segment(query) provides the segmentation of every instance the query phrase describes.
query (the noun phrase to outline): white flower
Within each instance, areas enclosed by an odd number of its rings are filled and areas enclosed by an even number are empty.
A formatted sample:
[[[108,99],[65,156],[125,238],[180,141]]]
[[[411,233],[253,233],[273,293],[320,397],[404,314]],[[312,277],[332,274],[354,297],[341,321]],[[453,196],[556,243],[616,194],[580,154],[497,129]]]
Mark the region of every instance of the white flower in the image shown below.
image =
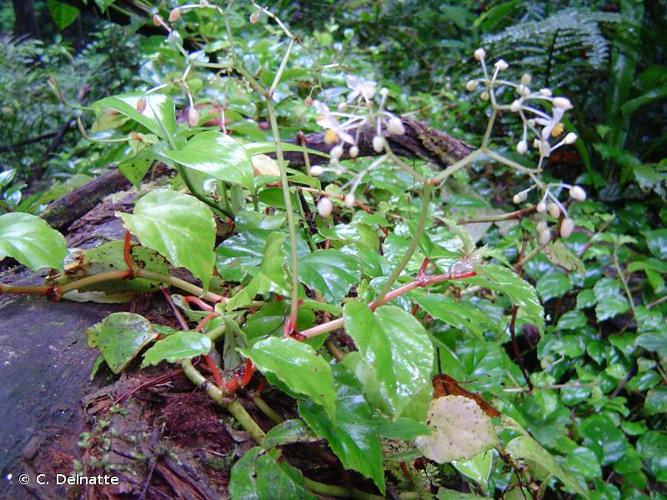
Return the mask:
[[[474,51],[474,57],[477,61],[481,61],[485,59],[486,53],[484,49],[483,48],[479,48]]]
[[[545,202],[544,201],[540,201],[537,205],[536,210],[538,213],[542,213],[546,212],[547,206]]]
[[[527,97],[530,93],[530,88],[523,84],[519,84],[516,88],[516,92],[520,95],[524,97]]]
[[[323,174],[324,172],[324,168],[320,166],[313,166],[312,168],[311,166],[310,173],[311,175],[317,177]]]
[[[545,143],[550,136],[552,131],[557,124],[560,123],[565,111],[564,109],[560,107],[554,106],[552,110],[552,115],[549,119],[541,117],[535,118],[535,123],[544,127],[541,133]],[[542,156],[547,156],[550,154],[545,154]]]
[[[567,134],[563,140],[563,143],[566,144],[571,144],[575,143],[578,137],[576,133],[571,132]]]
[[[575,225],[573,220],[570,218],[564,218],[561,224],[560,231],[560,233],[561,237],[565,238],[569,237],[572,233],[574,229]]]
[[[543,157],[549,157],[551,153],[551,147],[548,141],[544,140],[543,140],[539,142],[539,147],[540,155]]]
[[[321,217],[328,217],[332,214],[333,206],[331,200],[327,197],[322,197],[317,204],[317,208],[318,212]]]
[[[359,148],[355,145],[349,149],[349,154],[351,158],[355,158],[358,156],[359,152]]]
[[[380,135],[377,135],[373,137],[372,146],[373,144],[373,149],[378,153],[379,153],[383,152],[386,144],[386,141],[384,137]]]
[[[586,194],[585,190],[579,186],[575,185],[570,188],[570,196],[574,199],[579,201],[583,201],[585,200],[587,195]]]
[[[356,201],[354,194],[350,193],[344,196],[344,202],[346,206],[346,207],[351,208],[355,205],[355,201]]]
[[[517,145],[516,148],[518,153],[522,155],[525,154],[528,148],[527,142],[525,140],[521,140]]]
[[[341,126],[335,116],[332,114],[327,105],[315,99],[312,104],[318,114],[315,122],[322,128],[335,132],[335,139],[339,139],[350,144],[355,144],[354,138],[350,134],[345,131],[345,127]]]
[[[521,203],[527,199],[527,193],[524,191],[518,193],[513,196],[513,203],[517,204]]]
[[[389,91],[386,87],[382,87],[380,91],[380,95],[385,98],[389,95]]]
[[[571,109],[573,107],[569,99],[568,99],[564,97],[557,97],[553,98],[552,103],[555,108],[561,109],[564,111]]]
[[[391,116],[387,122],[387,131],[392,135],[402,135],[405,133],[405,129],[401,119],[395,116]]]
[[[500,70],[498,71],[503,71],[507,69],[509,66],[509,64],[503,59],[499,59],[494,65],[496,69]]]
[[[552,95],[552,91],[550,89],[546,88],[543,88],[539,90],[539,94],[546,97],[550,97]]]
[[[348,86],[352,91],[347,97],[348,101],[352,101],[361,96],[366,100],[370,100],[376,92],[376,82],[361,79],[352,75],[346,75],[346,82]]]

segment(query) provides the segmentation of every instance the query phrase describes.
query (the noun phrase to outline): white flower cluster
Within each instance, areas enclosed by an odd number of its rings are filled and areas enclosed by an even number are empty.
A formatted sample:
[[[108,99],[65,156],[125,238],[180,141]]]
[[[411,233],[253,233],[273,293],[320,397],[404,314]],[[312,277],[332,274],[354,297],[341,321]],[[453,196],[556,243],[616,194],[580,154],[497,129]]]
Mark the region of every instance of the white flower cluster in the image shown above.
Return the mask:
[[[517,152],[524,155],[531,146],[540,153],[539,168],[545,158],[548,158],[553,151],[564,145],[573,144],[577,139],[577,135],[571,132],[562,137],[564,130],[562,119],[565,112],[573,107],[570,100],[564,97],[553,96],[551,89],[545,88],[534,91],[530,89],[531,78],[530,74],[524,74],[518,83],[500,79],[499,74],[510,66],[502,58],[495,62],[493,74],[489,77],[486,61],[486,52],[481,47],[474,52],[475,59],[480,62],[485,77],[468,81],[465,88],[469,91],[475,91],[480,85],[483,89],[480,95],[482,100],[489,100],[495,111],[507,111],[518,114],[521,119],[523,126],[522,138],[516,145]],[[511,87],[515,89],[516,97],[511,104],[499,104],[496,100],[496,90],[501,87]],[[550,113],[537,106],[550,103]],[[529,142],[529,130],[534,135],[533,141]],[[560,139],[554,144],[550,141]]]
[[[325,143],[332,145],[330,153],[331,162],[335,164],[339,161],[343,154],[345,145],[349,144],[349,156],[354,159],[359,153],[358,140],[361,127],[368,124],[372,124],[377,128],[372,144],[374,149],[378,154],[386,150],[386,136],[404,134],[405,130],[401,119],[384,108],[388,92],[387,88],[382,88],[379,92],[380,97],[379,106],[374,99],[377,88],[376,82],[364,80],[348,74],[346,80],[347,85],[351,91],[348,95],[346,101],[339,104],[336,111],[331,111],[328,106],[320,101],[314,100],[312,104],[318,113],[317,124],[325,129]]]

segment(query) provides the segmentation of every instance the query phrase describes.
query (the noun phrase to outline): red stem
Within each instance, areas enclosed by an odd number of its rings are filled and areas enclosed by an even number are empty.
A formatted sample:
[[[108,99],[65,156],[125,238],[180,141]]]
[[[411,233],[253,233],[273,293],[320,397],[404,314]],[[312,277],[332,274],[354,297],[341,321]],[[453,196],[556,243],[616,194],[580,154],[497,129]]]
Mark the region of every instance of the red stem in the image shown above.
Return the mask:
[[[184,299],[186,303],[191,304],[197,305],[201,310],[208,311],[213,311],[214,309],[213,307],[205,302],[201,299],[197,297],[193,296],[185,296]]]
[[[204,327],[209,321],[218,316],[218,313],[214,312],[211,312],[204,318],[199,322],[194,331],[201,332]]]

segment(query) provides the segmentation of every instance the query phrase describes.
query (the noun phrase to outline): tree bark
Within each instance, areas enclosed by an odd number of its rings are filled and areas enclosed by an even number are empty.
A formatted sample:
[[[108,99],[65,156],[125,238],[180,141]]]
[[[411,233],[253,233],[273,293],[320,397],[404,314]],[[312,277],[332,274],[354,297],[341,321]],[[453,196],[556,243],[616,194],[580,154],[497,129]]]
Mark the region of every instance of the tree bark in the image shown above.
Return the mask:
[[[37,38],[41,37],[33,0],[12,0],[13,8],[15,16],[14,33],[16,38],[28,38],[32,37]]]

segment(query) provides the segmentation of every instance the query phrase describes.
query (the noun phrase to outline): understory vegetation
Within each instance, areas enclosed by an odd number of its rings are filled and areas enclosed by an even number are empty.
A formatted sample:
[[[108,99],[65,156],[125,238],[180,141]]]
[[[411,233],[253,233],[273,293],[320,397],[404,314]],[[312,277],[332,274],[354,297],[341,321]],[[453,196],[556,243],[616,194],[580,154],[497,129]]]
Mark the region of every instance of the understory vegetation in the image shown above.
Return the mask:
[[[665,498],[667,487],[667,287],[667,83],[665,2],[375,1],[256,2],[107,0],[81,2],[35,2],[58,26],[48,39],[11,35],[10,7],[1,7],[0,89],[0,265],[50,271],[41,285],[0,282],[0,295],[34,294],[46,299],[127,303],[127,311],[113,313],[84,332],[89,347],[100,352],[92,374],[179,369],[254,441],[231,463],[225,489],[233,499],[258,498]],[[47,205],[115,168],[130,182],[137,197],[132,211],[116,213],[125,234],[93,248],[68,248],[64,235],[46,223]],[[148,295],[168,310],[165,322],[137,313],[132,302]],[[89,27],[84,41],[66,38],[74,23]],[[101,453],[89,448],[89,470],[104,469]]]

